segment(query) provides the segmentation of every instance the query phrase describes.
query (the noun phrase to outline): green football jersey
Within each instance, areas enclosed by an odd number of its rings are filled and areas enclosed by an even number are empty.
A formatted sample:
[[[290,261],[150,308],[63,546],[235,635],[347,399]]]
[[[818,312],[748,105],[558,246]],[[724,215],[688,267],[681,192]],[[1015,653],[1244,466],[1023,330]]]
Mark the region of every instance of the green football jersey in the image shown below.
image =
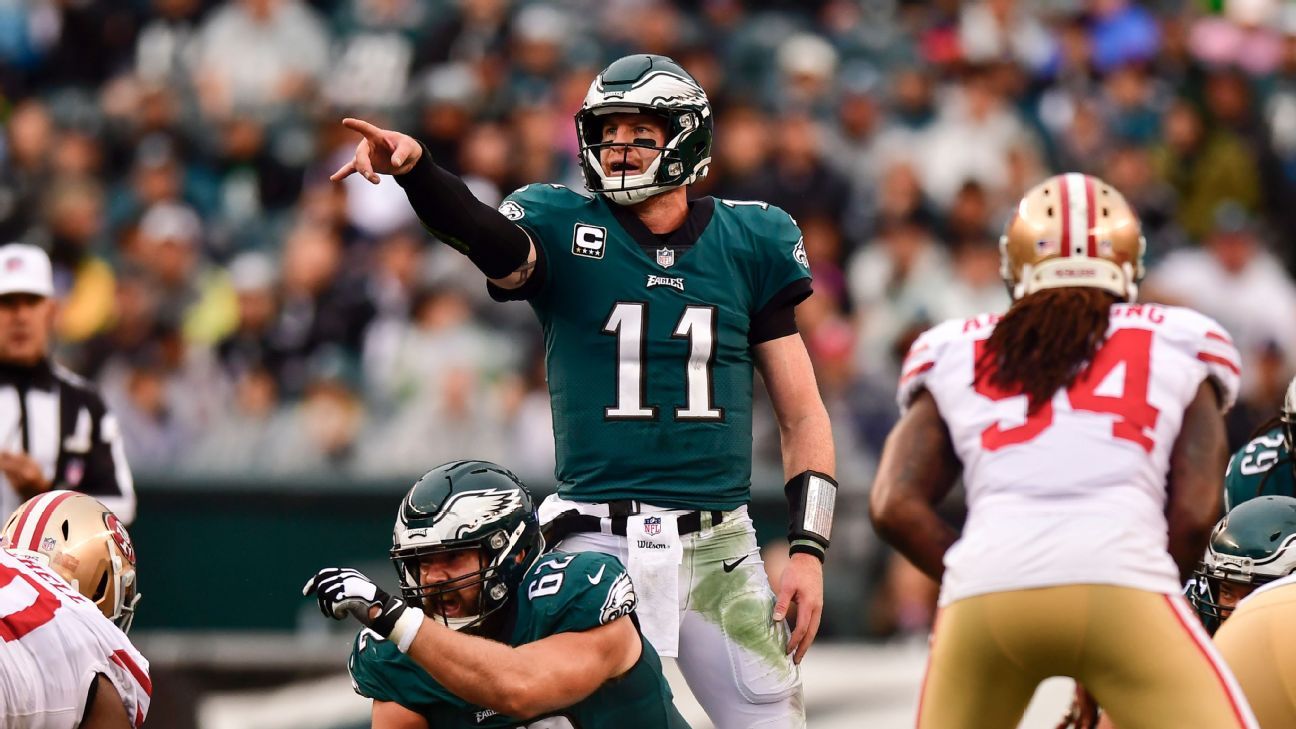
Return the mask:
[[[689,729],[673,704],[672,693],[662,673],[660,659],[649,643],[641,638],[642,655],[628,673],[608,682],[585,699],[555,714],[519,721],[467,702],[452,694],[394,645],[366,628],[357,635],[348,665],[356,692],[371,699],[394,702],[424,717],[432,729],[525,729],[532,726],[547,729]],[[633,586],[622,564],[614,557],[598,553],[567,553],[556,551],[545,554],[526,574],[514,600],[516,614],[508,643],[514,646],[534,642],[557,633],[592,629],[632,612],[637,602]],[[545,666],[535,666],[536,671],[543,674]]]
[[[499,210],[525,229],[543,253],[545,272],[541,285],[528,298],[542,325],[554,427],[558,492],[564,498],[588,502],[633,499],[663,507],[731,510],[749,501],[752,440],[753,355],[749,336],[754,316],[781,292],[802,280],[808,296],[809,268],[798,227],[787,213],[765,203],[702,198],[693,202],[686,223],[650,256],[639,244],[658,245],[659,241],[635,216],[600,198],[588,197],[559,185],[529,185],[508,196]],[[679,253],[670,245],[693,245]]]
[[[1296,466],[1292,461],[1279,427],[1275,427],[1253,439],[1232,455],[1226,470],[1225,487],[1225,509],[1230,510],[1242,502],[1263,495],[1296,496]]]

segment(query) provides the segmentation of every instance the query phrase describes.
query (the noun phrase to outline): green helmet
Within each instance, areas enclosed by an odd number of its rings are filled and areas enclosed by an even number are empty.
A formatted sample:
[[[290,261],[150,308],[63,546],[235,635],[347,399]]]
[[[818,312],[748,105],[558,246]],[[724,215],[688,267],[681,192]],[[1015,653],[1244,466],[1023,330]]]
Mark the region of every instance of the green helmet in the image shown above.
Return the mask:
[[[532,496],[526,486],[511,472],[495,464],[482,461],[458,461],[440,465],[419,478],[402,501],[396,518],[390,555],[397,572],[405,602],[427,613],[426,605],[442,595],[481,584],[478,614],[460,618],[436,616],[456,631],[477,626],[509,601],[525,574],[544,549]],[[453,579],[424,584],[420,580],[420,559],[426,555],[466,549],[480,549],[482,569]]]
[[[1222,518],[1214,528],[1206,554],[1197,572],[1198,581],[1197,588],[1190,591],[1190,598],[1209,630],[1228,617],[1232,609],[1219,603],[1219,586],[1222,581],[1255,587],[1296,572],[1296,498],[1284,496],[1262,496],[1240,504]]]
[[[658,55],[638,54],[619,58],[596,76],[575,119],[580,147],[579,162],[589,190],[622,205],[637,203],[666,190],[693,183],[708,173],[713,132],[711,107],[703,88],[671,58]],[[614,145],[603,140],[603,126],[599,117],[615,113],[641,113],[658,115],[664,119],[667,127],[665,144],[660,146],[635,141],[634,145],[656,150],[660,153],[647,170],[636,174],[605,174],[600,158],[600,150]]]

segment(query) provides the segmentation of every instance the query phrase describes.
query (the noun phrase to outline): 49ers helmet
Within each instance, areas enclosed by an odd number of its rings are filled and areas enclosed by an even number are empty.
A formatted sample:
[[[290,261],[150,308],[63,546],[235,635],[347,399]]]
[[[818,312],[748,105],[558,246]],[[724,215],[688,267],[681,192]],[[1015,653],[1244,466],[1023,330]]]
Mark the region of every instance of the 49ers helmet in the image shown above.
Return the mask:
[[[1144,257],[1146,246],[1138,216],[1116,189],[1096,177],[1077,173],[1052,176],[1032,189],[1023,197],[1000,239],[1001,273],[1014,300],[1041,289],[1064,287],[1092,287],[1106,290],[1127,301],[1136,300],[1138,285],[1144,275]]]
[[[31,499],[18,508],[6,523],[0,545],[11,551],[32,555],[45,562],[77,591],[97,605],[103,614],[125,632],[130,628],[140,596],[137,589],[136,553],[126,529],[116,515],[91,496],[67,490],[53,490]]]

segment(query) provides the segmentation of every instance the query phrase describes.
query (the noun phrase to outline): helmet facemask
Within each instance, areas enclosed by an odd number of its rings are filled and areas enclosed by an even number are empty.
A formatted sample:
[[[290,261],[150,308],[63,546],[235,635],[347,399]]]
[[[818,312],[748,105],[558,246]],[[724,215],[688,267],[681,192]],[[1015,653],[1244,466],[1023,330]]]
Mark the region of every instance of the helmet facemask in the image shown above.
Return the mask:
[[[1283,404],[1280,410],[1280,420],[1284,441],[1289,457],[1296,458],[1296,378],[1292,379],[1286,390]]]
[[[516,559],[515,548],[524,528],[520,526],[512,536],[500,529],[480,539],[464,543],[443,543],[410,546],[392,549],[391,556],[396,566],[402,594],[408,604],[421,610],[430,617],[442,621],[446,626],[456,630],[464,630],[477,626],[507,602],[510,591],[503,577],[502,565],[510,558]],[[421,563],[426,556],[469,550],[476,552],[479,556],[480,569],[437,582],[423,583],[421,579]],[[476,611],[466,616],[450,617],[437,607],[442,597],[479,586]]]
[[[705,93],[693,78],[668,57],[641,54],[622,58],[607,67],[595,78],[575,119],[580,148],[578,161],[589,190],[621,205],[635,204],[661,192],[690,184],[705,177],[709,169],[713,126],[711,109]],[[603,136],[603,118],[611,114],[648,114],[662,119],[666,128],[662,144],[646,144],[641,140],[617,143],[606,141]],[[630,147],[655,150],[658,155],[644,170],[632,174],[604,172],[601,153],[606,147]]]

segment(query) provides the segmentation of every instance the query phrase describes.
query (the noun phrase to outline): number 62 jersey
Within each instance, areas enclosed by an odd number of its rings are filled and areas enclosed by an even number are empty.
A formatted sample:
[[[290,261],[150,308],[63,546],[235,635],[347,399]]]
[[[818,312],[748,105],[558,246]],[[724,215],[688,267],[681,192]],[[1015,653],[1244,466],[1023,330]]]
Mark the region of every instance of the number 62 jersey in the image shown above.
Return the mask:
[[[987,369],[977,364],[998,318],[994,315],[944,322],[915,340],[903,366],[897,399],[904,410],[922,388],[933,395],[962,466],[970,516],[961,537],[946,555],[941,604],[984,593],[1065,584],[1107,584],[1171,594],[1181,591],[1177,568],[1167,551],[1166,492],[1170,455],[1182,425],[1183,413],[1205,379],[1214,382],[1225,410],[1234,403],[1239,383],[1239,355],[1222,327],[1209,318],[1188,309],[1147,304],[1112,304],[1106,339],[1074,384],[1028,415],[1026,396],[991,386]]]
[[[73,729],[81,722],[90,685],[97,673],[105,676],[115,687],[135,728],[143,723],[149,707],[152,686],[146,660],[137,652],[124,633],[100,612],[99,608],[40,562],[0,548],[0,727],[7,729]]]

